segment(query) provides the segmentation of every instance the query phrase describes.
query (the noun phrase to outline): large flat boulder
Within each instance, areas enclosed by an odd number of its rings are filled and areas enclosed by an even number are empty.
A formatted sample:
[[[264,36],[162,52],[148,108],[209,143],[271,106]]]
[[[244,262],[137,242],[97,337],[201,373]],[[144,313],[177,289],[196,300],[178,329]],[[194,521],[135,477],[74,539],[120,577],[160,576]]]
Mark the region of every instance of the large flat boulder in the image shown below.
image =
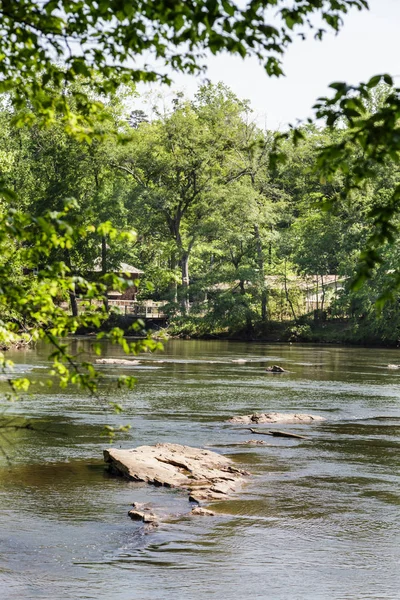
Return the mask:
[[[248,415],[239,416],[235,416],[229,419],[229,422],[234,423],[250,424],[265,423],[303,424],[325,421],[325,418],[317,415],[298,413],[286,413],[270,412],[268,413],[256,413]]]
[[[183,489],[188,491],[191,500],[198,502],[225,499],[236,490],[237,486],[243,482],[246,472],[235,467],[233,462],[228,458],[211,451],[170,443],[159,444],[152,446],[142,446],[132,449],[110,449],[104,450],[104,459],[112,471],[131,480],[146,482],[150,484]]]

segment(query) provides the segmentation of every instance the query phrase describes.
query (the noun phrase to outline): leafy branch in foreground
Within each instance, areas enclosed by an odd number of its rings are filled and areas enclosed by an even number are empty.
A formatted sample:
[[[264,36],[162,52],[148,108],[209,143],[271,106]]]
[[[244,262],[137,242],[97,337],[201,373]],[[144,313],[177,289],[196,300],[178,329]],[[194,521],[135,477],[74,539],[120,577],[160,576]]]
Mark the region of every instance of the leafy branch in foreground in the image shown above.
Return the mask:
[[[382,251],[386,244],[393,244],[399,231],[400,181],[397,171],[400,161],[400,88],[394,86],[392,77],[386,73],[372,77],[367,83],[351,86],[343,82],[336,82],[330,85],[334,92],[333,96],[319,98],[315,106],[316,118],[325,123],[327,131],[332,133],[328,143],[324,143],[316,150],[313,172],[318,175],[322,184],[331,182],[340,177],[341,184],[336,193],[321,197],[316,204],[321,209],[335,211],[340,203],[347,202],[350,206],[354,200],[357,205],[360,195],[368,195],[368,188],[379,179],[381,171],[392,165],[392,179],[389,192],[376,197],[369,207],[366,218],[370,226],[370,232],[360,253],[358,264],[352,285],[354,291],[372,277],[377,266],[383,262]],[[293,128],[288,132],[276,134],[270,158],[270,167],[275,170],[289,158],[283,143],[289,138],[296,148],[307,139],[306,129],[301,126]],[[390,289],[384,291],[378,302],[391,298],[394,290],[400,286],[400,272],[396,272],[391,280]]]
[[[93,226],[79,226],[76,202],[70,200],[61,211],[48,211],[38,218],[9,208],[0,223],[0,339],[2,346],[12,345],[18,338],[18,332],[25,331],[33,342],[42,339],[54,346],[50,357],[53,361],[52,375],[57,375],[61,388],[72,383],[96,395],[101,376],[91,362],[83,361],[70,353],[68,343],[62,341],[68,336],[77,332],[82,327],[99,329],[109,315],[102,303],[109,285],[116,289],[125,289],[133,283],[111,273],[106,274],[94,283],[73,273],[61,257],[72,249],[77,240],[81,240],[93,233]],[[126,340],[121,329],[113,328],[108,332],[99,332],[96,336],[97,341],[107,337],[113,344],[119,344],[126,353],[137,353],[143,351],[152,351],[161,348],[161,344],[148,337],[130,342]],[[11,377],[12,364],[2,352],[0,356],[0,366],[8,378],[12,392],[28,391],[30,383],[27,378],[19,379]],[[78,285],[80,297],[93,308],[72,317],[62,304],[71,293],[75,294]],[[110,236],[124,240],[133,234],[119,233],[108,224],[104,224],[98,228],[102,235],[106,229]],[[131,388],[136,380],[132,377],[119,377],[118,386],[125,385]],[[94,350],[98,355],[101,351],[99,343],[94,343]]]
[[[338,143],[328,145],[319,152],[316,167],[329,179],[338,172],[343,173],[345,184],[341,196],[351,200],[353,193],[363,189],[376,178],[380,168],[391,163],[398,165],[400,161],[400,88],[394,87],[392,77],[387,74],[373,76],[368,82],[353,86],[338,82],[329,86],[336,91],[332,98],[321,98],[315,106],[317,118],[323,119],[330,128],[343,124],[346,130]],[[387,243],[393,243],[398,230],[397,216],[399,212],[400,180],[393,187],[391,194],[373,205],[368,215],[373,228],[361,256],[353,286],[357,290],[364,282],[372,276],[374,269],[382,260],[380,249]]]
[[[250,0],[243,6],[232,0],[184,0],[155,2],[124,0],[77,1],[73,0],[1,0],[0,5],[0,92],[12,92],[14,105],[19,109],[25,107],[38,114],[44,123],[52,122],[56,114],[62,114],[67,127],[71,130],[82,128],[82,115],[89,117],[97,115],[100,104],[84,89],[74,92],[77,110],[73,111],[64,96],[64,88],[82,77],[90,81],[97,95],[114,93],[121,83],[151,81],[172,82],[165,68],[188,73],[204,72],[205,50],[215,54],[225,52],[242,57],[256,56],[264,66],[268,75],[278,76],[283,75],[281,57],[297,35],[305,38],[308,31],[313,30],[316,38],[322,39],[326,27],[337,32],[342,24],[342,16],[352,9],[368,9],[368,0],[295,0],[289,9],[283,0]],[[160,66],[154,67],[146,63],[146,59]]]

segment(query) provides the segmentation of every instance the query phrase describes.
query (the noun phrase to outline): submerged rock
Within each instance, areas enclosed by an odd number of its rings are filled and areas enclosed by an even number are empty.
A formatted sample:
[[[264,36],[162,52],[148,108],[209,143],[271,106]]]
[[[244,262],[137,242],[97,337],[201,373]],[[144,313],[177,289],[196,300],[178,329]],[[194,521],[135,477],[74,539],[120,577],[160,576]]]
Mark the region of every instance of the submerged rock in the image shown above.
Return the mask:
[[[132,519],[137,521],[141,521],[145,523],[158,524],[159,520],[157,516],[153,513],[152,512],[133,510],[129,510],[128,514]]]
[[[199,506],[198,506],[194,508],[193,508],[191,512],[192,515],[207,516],[215,516],[215,513],[212,511]]]
[[[138,360],[121,359],[113,358],[99,358],[101,359],[96,359],[96,363],[98,364],[102,364],[131,365],[135,365],[140,364]]]
[[[292,424],[311,423],[324,421],[327,420],[323,417],[315,415],[299,413],[283,413],[271,412],[269,413],[262,413],[260,414],[256,413],[248,415],[239,416],[235,416],[229,419],[228,422],[235,423],[251,424],[254,423],[281,423]]]
[[[114,449],[104,450],[104,461],[108,463],[111,470],[132,480],[141,481],[160,486],[180,488],[188,491],[191,499],[196,502],[224,499],[236,491],[237,486],[243,482],[245,477],[248,473],[236,468],[231,460],[214,452],[171,443],[160,444],[153,446],[143,446],[130,450]]]
[[[132,506],[135,510],[142,511],[151,511],[151,508],[149,503],[132,502]]]
[[[271,446],[273,445],[268,443],[263,440],[255,440],[251,439],[243,442],[238,443],[237,445],[258,445]]]
[[[252,439],[248,439],[250,440],[225,443],[216,444],[212,444],[212,447],[217,448],[230,448],[247,446],[258,445],[272,446],[273,445],[268,443],[263,440],[257,439],[258,440]]]
[[[287,372],[286,370],[281,367],[277,365],[273,365],[266,368],[267,373],[268,372],[275,373],[282,373]]]

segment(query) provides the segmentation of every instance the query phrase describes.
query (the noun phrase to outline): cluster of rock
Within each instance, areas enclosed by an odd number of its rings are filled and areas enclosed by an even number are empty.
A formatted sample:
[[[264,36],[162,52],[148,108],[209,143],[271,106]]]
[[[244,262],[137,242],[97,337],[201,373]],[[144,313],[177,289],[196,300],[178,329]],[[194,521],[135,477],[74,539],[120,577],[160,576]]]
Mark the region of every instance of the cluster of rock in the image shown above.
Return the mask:
[[[276,373],[282,373],[287,372],[283,367],[276,365],[272,365],[274,366],[269,366],[265,369],[267,372]],[[251,362],[257,362],[245,359],[240,358],[238,359],[234,359],[230,362],[240,364],[245,364]]]
[[[150,529],[158,526],[160,522],[160,516],[154,512],[149,504],[133,503],[133,508],[128,512],[128,516],[133,520],[143,522]],[[196,516],[215,516],[215,512],[212,511],[198,505],[193,507],[189,514]]]
[[[256,413],[248,415],[236,416],[229,419],[228,422],[233,423],[251,424],[266,423],[304,424],[325,421],[325,418],[320,416],[300,413],[284,413],[270,412],[268,413]]]
[[[236,467],[231,459],[212,451],[171,443],[160,443],[153,446],[142,446],[132,449],[104,449],[104,459],[110,471],[134,481],[145,482],[152,485],[185,490],[188,494],[189,501],[195,503],[189,515],[214,516],[213,512],[199,505],[206,502],[228,499],[245,480],[249,473]],[[232,417],[228,422],[246,424],[271,423],[306,424],[325,421],[323,417],[309,414],[268,412]],[[158,525],[160,518],[148,504],[134,503],[128,514],[134,520],[143,522],[150,529]],[[304,436],[275,430],[267,432],[257,429],[249,429],[253,433],[284,436],[304,439]],[[244,442],[239,442],[240,445],[270,445],[263,441],[251,439]]]
[[[133,509],[128,512],[128,514],[132,519],[137,521],[141,521],[147,524],[158,525],[159,519],[155,513],[153,512],[148,504],[134,503],[133,504]]]
[[[258,445],[270,446],[272,445],[263,440],[258,440],[250,439],[243,442],[238,443],[237,445],[247,446]]]
[[[158,486],[183,489],[188,492],[190,501],[199,504],[203,502],[227,499],[244,480],[248,473],[235,467],[231,460],[214,452],[171,443],[166,443],[153,446],[143,446],[133,449],[112,449],[104,450],[104,459],[111,471],[134,481],[141,481]],[[137,506],[128,514],[133,518],[150,524],[158,519],[154,514],[148,511],[139,510]],[[210,514],[204,510],[192,510],[193,514]]]
[[[14,350],[19,350],[28,348],[32,343],[32,336],[28,336],[24,337],[24,336],[14,341],[4,342],[3,341],[0,345],[0,351],[5,352],[5,351]]]

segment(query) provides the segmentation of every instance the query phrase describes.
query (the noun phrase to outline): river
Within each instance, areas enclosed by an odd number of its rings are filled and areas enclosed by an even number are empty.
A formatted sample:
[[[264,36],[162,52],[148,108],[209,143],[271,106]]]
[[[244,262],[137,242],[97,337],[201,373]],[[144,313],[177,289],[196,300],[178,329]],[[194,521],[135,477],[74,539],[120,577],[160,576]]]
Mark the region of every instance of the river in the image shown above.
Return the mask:
[[[134,373],[139,379],[134,391],[112,391],[112,398],[124,405],[124,414],[107,413],[105,404],[75,390],[39,387],[49,379],[45,347],[11,353],[19,373],[30,373],[37,381],[32,394],[14,404],[3,404],[2,422],[14,415],[28,416],[36,430],[0,428],[0,596],[2,600],[70,600],[83,599],[110,600],[243,600],[247,599],[354,600],[400,599],[399,469],[400,371],[386,369],[387,364],[400,362],[400,350],[207,341],[171,341],[167,343],[163,354],[142,356],[138,367],[101,366],[110,384],[117,373]],[[131,430],[119,436],[114,445],[126,447],[170,441],[211,449],[228,455],[253,474],[241,494],[215,507],[217,517],[182,517],[188,506],[186,494],[127,481],[108,475],[103,468],[102,451],[109,443],[100,435],[104,424],[132,424]],[[243,427],[225,422],[230,416],[265,411],[311,412],[328,419],[321,424],[284,426],[286,430],[309,435],[309,440],[266,438],[271,446],[240,447],[237,443],[255,437]],[[149,532],[126,516],[133,501],[148,501],[173,515],[157,529]],[[266,364],[279,364],[290,371],[279,376],[265,373]],[[105,345],[104,356],[122,357],[120,349]],[[88,340],[74,341],[88,349]],[[231,362],[238,359],[247,359],[246,364]]]

